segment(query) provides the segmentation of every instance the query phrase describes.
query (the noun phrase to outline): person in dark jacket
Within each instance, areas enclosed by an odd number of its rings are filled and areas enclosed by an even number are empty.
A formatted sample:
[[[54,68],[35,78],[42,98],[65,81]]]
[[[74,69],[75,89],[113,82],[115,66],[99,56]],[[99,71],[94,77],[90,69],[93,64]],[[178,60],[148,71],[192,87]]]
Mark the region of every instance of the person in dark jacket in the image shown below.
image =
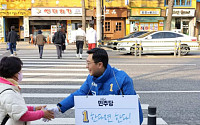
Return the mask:
[[[65,41],[65,39],[63,33],[61,31],[61,27],[59,27],[58,30],[54,35],[52,40],[55,45],[56,46],[58,59],[62,58],[62,45],[64,45]]]
[[[40,30],[39,29],[38,34],[36,37],[35,44],[34,42],[35,46],[37,43],[38,47],[40,56],[40,59],[42,59],[42,57],[44,45],[46,43],[46,39],[44,35],[42,35],[42,31]]]
[[[17,56],[16,49],[16,41],[18,40],[18,36],[15,30],[15,26],[11,26],[11,30],[8,35],[9,46],[11,55],[12,57],[14,53],[14,56]]]

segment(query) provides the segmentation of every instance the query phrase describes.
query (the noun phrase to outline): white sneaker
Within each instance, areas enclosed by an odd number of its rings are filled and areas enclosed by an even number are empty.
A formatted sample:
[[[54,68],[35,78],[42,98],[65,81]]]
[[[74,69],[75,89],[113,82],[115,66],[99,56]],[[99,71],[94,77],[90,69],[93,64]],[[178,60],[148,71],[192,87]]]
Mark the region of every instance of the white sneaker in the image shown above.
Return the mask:
[[[79,58],[79,56],[80,55],[76,54],[76,57]]]
[[[82,54],[80,54],[80,59],[82,59]]]
[[[14,56],[12,53],[10,56]]]

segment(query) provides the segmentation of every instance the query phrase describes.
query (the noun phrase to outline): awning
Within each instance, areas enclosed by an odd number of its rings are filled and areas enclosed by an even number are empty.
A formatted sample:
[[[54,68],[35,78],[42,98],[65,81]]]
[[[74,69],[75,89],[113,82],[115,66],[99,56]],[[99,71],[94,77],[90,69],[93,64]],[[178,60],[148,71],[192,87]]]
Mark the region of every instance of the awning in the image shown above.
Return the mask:
[[[35,17],[31,16],[33,17],[29,17],[29,20],[82,20],[82,17],[46,17],[48,16],[44,17],[40,16],[42,17],[38,16],[39,17],[33,16]],[[92,17],[86,17],[86,20],[92,20]]]
[[[129,20],[139,20],[141,22],[158,22],[160,20],[164,20],[164,17],[129,17]]]

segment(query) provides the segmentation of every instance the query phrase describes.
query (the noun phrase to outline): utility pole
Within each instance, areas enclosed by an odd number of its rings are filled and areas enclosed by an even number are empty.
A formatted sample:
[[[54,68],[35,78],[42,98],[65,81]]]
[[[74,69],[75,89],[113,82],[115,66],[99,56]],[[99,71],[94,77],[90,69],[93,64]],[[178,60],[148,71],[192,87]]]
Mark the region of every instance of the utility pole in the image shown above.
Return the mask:
[[[97,31],[97,41],[101,40],[101,0],[96,0],[96,17]],[[98,41],[97,44],[98,45],[99,45]]]
[[[104,17],[102,19],[102,40],[104,40],[104,21],[105,17]],[[102,0],[102,15],[104,15],[105,16],[104,11],[105,11],[104,8],[104,0]]]
[[[85,0],[80,1],[82,2],[82,28],[86,33],[86,17],[85,4]],[[86,46],[86,40],[84,40],[84,49]]]
[[[172,30],[171,29],[171,23],[173,11],[174,0],[169,0],[168,7],[168,13],[167,17],[166,26],[165,30],[168,31]]]

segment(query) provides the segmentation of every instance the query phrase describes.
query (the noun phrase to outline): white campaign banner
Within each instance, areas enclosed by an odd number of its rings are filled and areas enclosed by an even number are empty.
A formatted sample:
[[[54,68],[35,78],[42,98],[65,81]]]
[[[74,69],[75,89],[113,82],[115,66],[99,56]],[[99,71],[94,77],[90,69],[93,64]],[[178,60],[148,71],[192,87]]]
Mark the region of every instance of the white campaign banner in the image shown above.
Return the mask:
[[[75,119],[76,125],[125,125],[139,125],[139,113],[138,100],[138,96],[134,95],[123,95],[125,96],[119,95],[107,95],[101,96],[103,95],[100,95],[96,96],[75,96]]]

